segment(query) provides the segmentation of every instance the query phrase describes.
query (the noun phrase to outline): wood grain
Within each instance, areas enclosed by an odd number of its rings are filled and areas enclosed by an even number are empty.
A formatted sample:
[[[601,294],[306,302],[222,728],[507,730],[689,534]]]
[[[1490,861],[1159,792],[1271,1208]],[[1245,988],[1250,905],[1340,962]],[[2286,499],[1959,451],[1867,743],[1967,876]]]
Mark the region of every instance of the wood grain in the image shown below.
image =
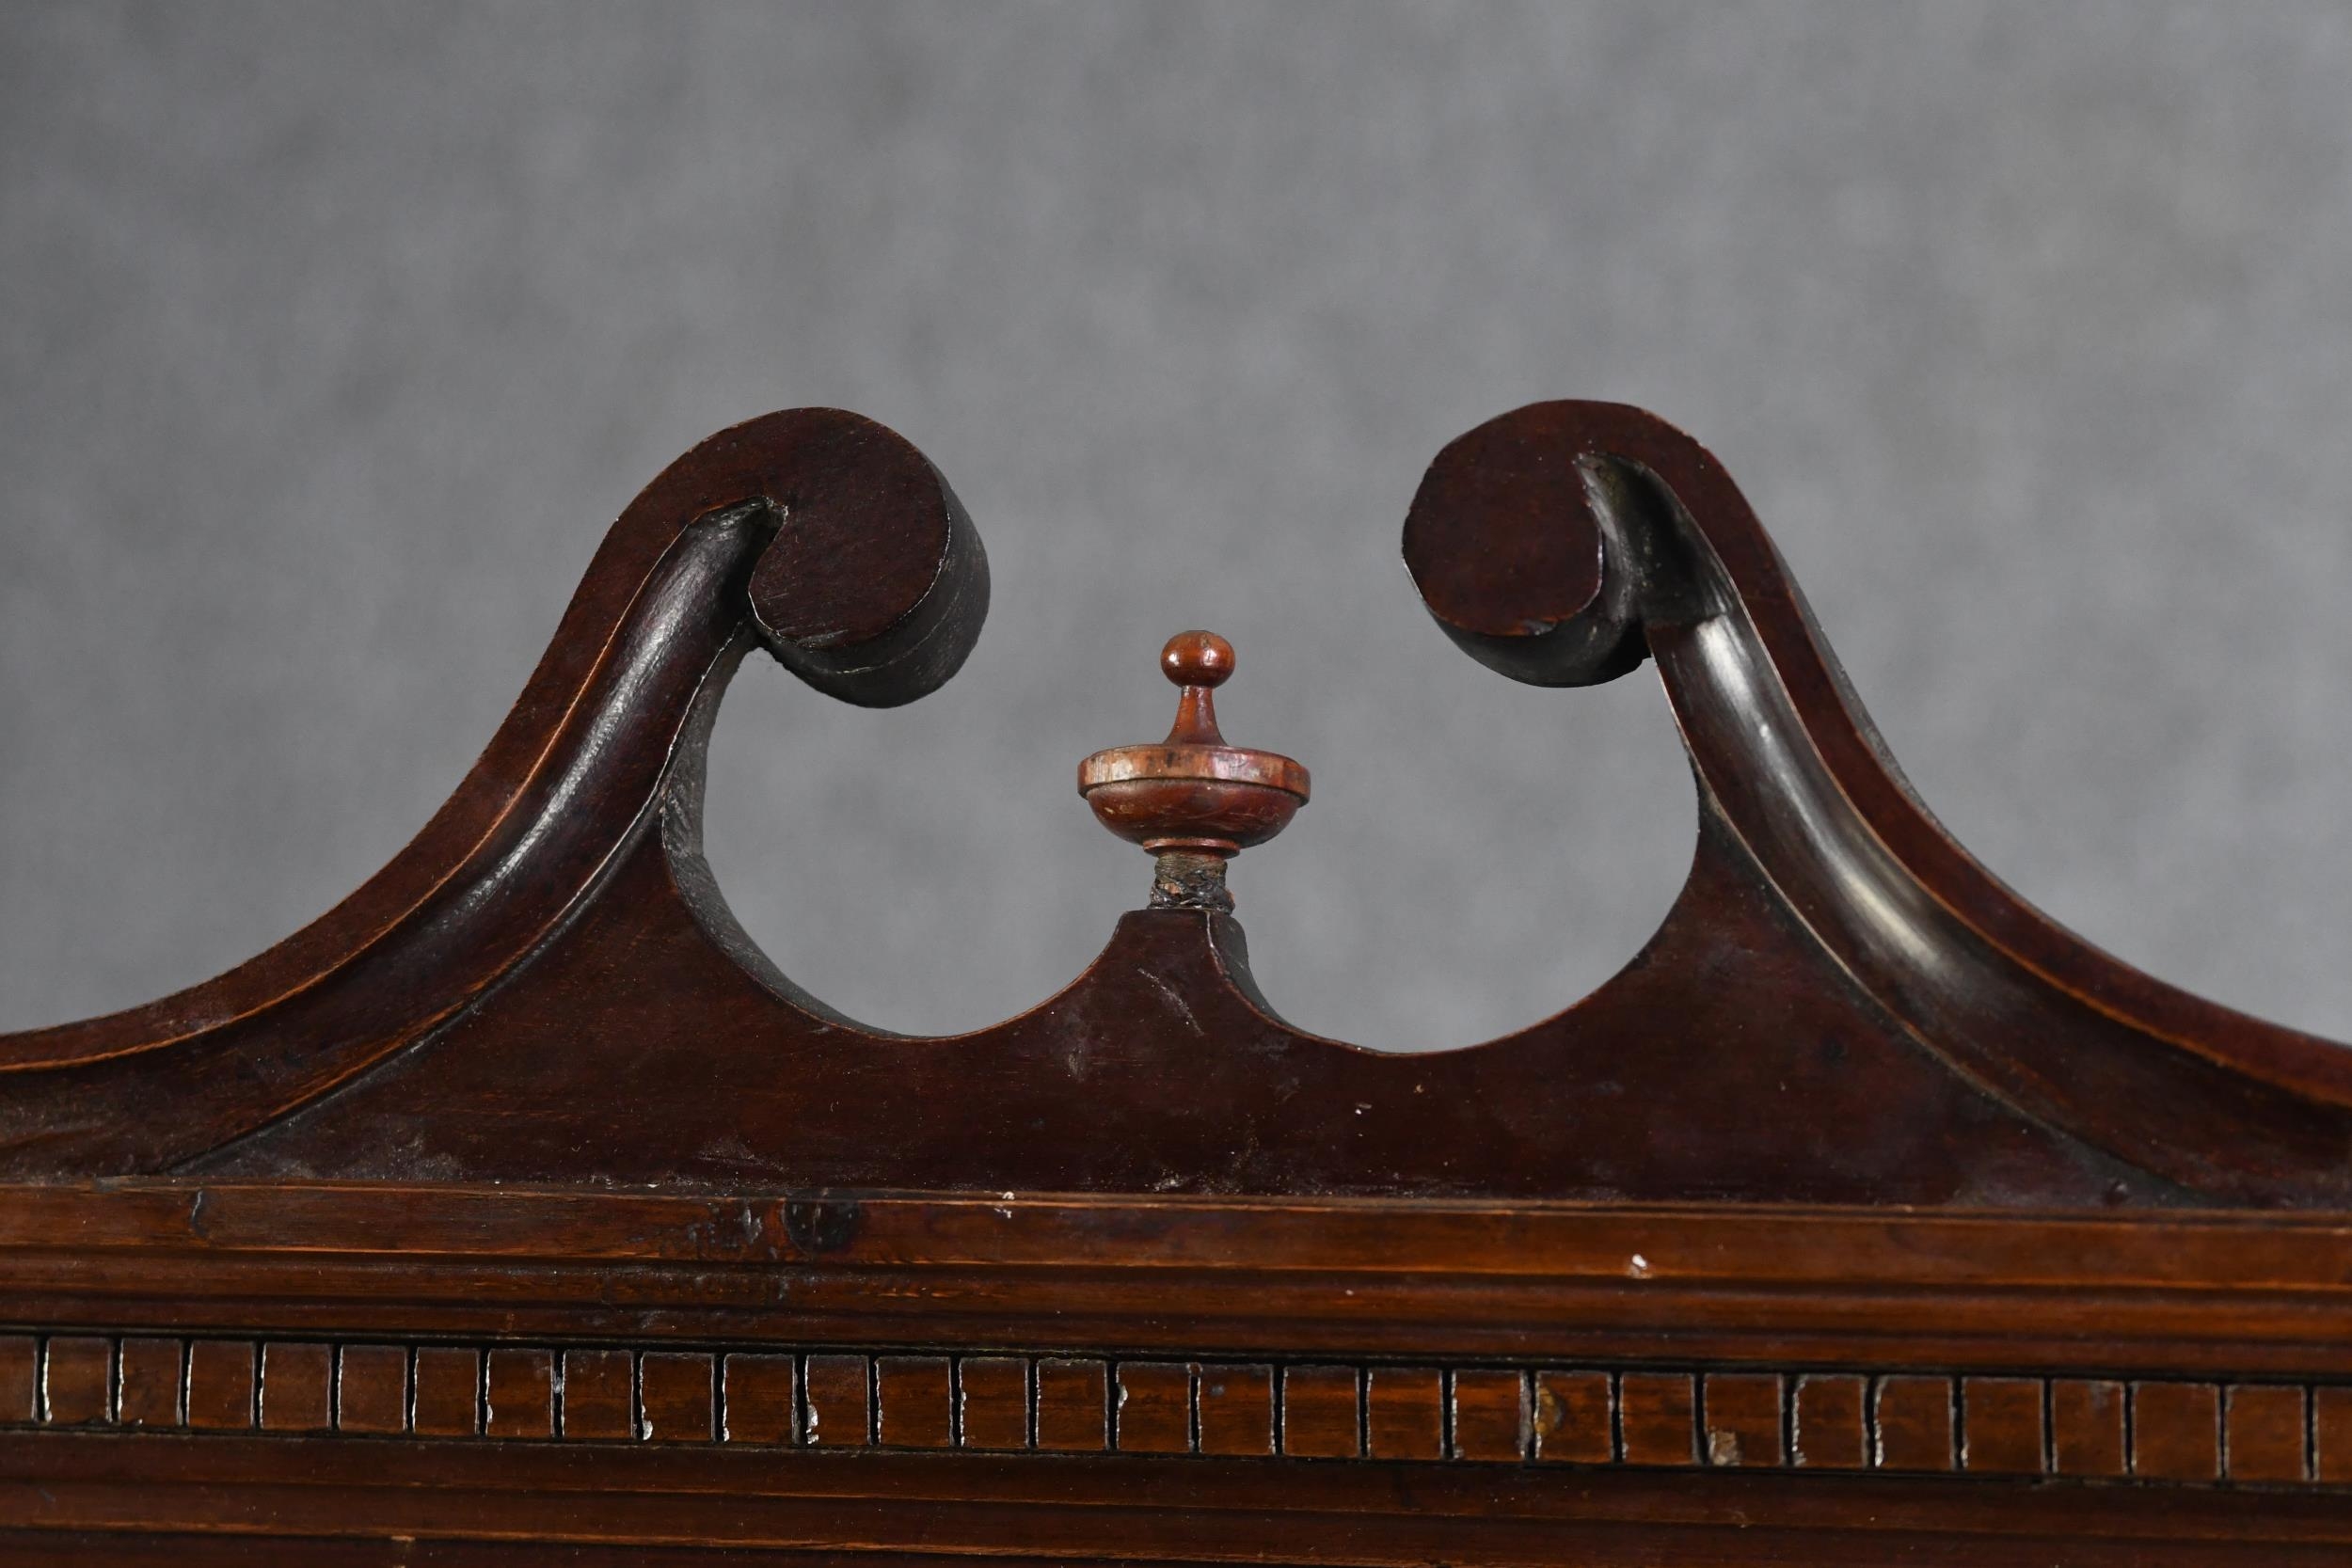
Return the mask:
[[[2159,1480],[2208,1482],[2220,1475],[2220,1390],[2212,1385],[2137,1383],[2130,1388],[2131,1472],[2136,1476]]]
[[[1280,1383],[1282,1452],[1295,1458],[1356,1459],[1363,1452],[1362,1374],[1357,1368],[1323,1365],[1285,1367]]]
[[[512,1440],[546,1439],[555,1434],[555,1356],[550,1351],[534,1348],[493,1348],[485,1355],[484,1409],[483,1431],[491,1437]]]
[[[1707,1463],[1719,1466],[1777,1466],[1783,1463],[1784,1379],[1774,1374],[1728,1372],[1708,1374],[1704,1381],[1704,1428],[1701,1446]]]
[[[1365,1370],[1363,1404],[1364,1449],[1373,1458],[1397,1460],[1434,1460],[1446,1456],[1450,1422],[1459,1408],[1449,1409],[1446,1373],[1441,1369],[1427,1367],[1377,1367]]]
[[[1543,1370],[1534,1374],[1533,1422],[1535,1458],[1542,1461],[1603,1465],[1616,1458],[1614,1433],[1614,1395],[1611,1374],[1602,1370],[1582,1371]]]
[[[375,1434],[395,1434],[408,1430],[410,1353],[400,1345],[353,1344],[337,1349],[336,1408],[335,1425],[339,1432]]]
[[[1874,1463],[1882,1468],[1935,1472],[1952,1468],[1956,1460],[1954,1386],[1949,1378],[1902,1375],[1879,1379],[1874,1395],[1873,1424],[1877,1436]]]
[[[995,1355],[963,1356],[957,1367],[959,1406],[958,1430],[961,1447],[1000,1450],[1021,1450],[1030,1447],[1031,1405],[1029,1363],[1022,1357]]]
[[[1619,1377],[1620,1448],[1625,1463],[1639,1465],[1688,1465],[1697,1462],[1695,1378],[1686,1372],[1626,1372]]]
[[[483,1353],[470,1347],[423,1346],[417,1351],[414,1364],[415,1390],[413,1429],[419,1435],[470,1436],[481,1431],[483,1389]]]
[[[1684,890],[1645,952],[1592,995],[1497,1041],[1408,1055],[1368,1053],[1293,1028],[1266,1004],[1228,905],[1191,884],[1118,920],[1093,965],[1017,1018],[950,1040],[866,1029],[800,989],[742,933],[702,851],[702,782],[721,693],[744,653],[761,646],[824,694],[878,706],[932,692],[965,660],[986,610],[989,570],[969,515],[919,451],[854,414],[798,409],[721,433],[679,460],[622,514],[490,749],[415,841],[341,907],[250,964],[147,1008],[0,1040],[0,1561],[1002,1563],[1626,1564],[2339,1564],[2352,1543],[2352,1054],[2181,994],[2063,932],[1978,866],[1909,792],[1761,526],[1708,453],[1637,409],[1552,403],[1490,421],[1441,451],[1406,514],[1406,563],[1440,629],[1486,665],[1536,684],[1587,684],[1655,663],[1699,783],[1698,840]],[[1287,820],[1308,790],[1298,763],[1224,745],[1209,701],[1232,650],[1196,633],[1167,650],[1184,695],[1167,742],[1098,753],[1092,802],[1119,832],[1212,861]]]
[[[1049,1357],[1041,1359],[1037,1367],[1036,1446],[1042,1450],[1070,1452],[1099,1452],[1110,1448],[1109,1369],[1104,1361]]]
[[[1796,1378],[1792,1418],[1793,1463],[1809,1468],[1861,1469],[1871,1464],[1871,1441],[1867,1407],[1870,1392],[1868,1379],[1858,1375],[1809,1372]]]
[[[893,434],[838,410],[792,410],[715,436],[655,481],[614,526],[529,688],[475,771],[415,844],[342,908],[241,971],[118,1018],[0,1038],[0,1173],[47,1180],[178,1171],[229,1179],[1000,1191],[1170,1192],[2087,1209],[2232,1204],[2319,1210],[2352,1203],[2352,1053],[2186,997],[2095,952],[2025,906],[1952,844],[1900,783],[1746,501],[1702,449],[1651,416],[1608,404],[1555,403],[1504,416],[1441,451],[1408,510],[1405,554],[1432,613],[1473,653],[1526,679],[1587,681],[1655,661],[1701,779],[1700,839],[1688,884],[1641,961],[1556,1016],[1475,1048],[1393,1057],[1298,1032],[1266,1007],[1237,925],[1212,909],[1145,909],[1123,918],[1100,959],[1056,997],[950,1048],[859,1027],[796,987],[741,935],[701,853],[701,774],[720,691],[741,654],[761,644],[818,688],[852,702],[900,702],[934,689],[963,660],[986,604],[985,562],[968,517],[925,459]],[[630,1107],[634,1135],[607,1136],[612,1105]]]
[[[577,1440],[626,1440],[635,1436],[633,1356],[627,1350],[575,1350],[564,1353],[562,1363],[561,1433],[565,1438]]]
[[[28,1424],[40,1418],[40,1397],[41,1349],[39,1339],[31,1335],[0,1335],[0,1424]]]
[[[1232,1457],[1263,1457],[1274,1453],[1274,1368],[1264,1364],[1202,1364],[1193,1368],[1200,1450],[1203,1454]]]
[[[1191,1452],[1191,1368],[1186,1364],[1160,1362],[1122,1362],[1118,1365],[1116,1382],[1116,1445],[1121,1452],[1170,1454]]]
[[[877,1441],[891,1447],[948,1448],[956,1444],[954,1376],[954,1361],[946,1355],[902,1356],[879,1356],[875,1362],[875,1386],[878,1404]]]
[[[1972,1377],[1961,1381],[1961,1424],[1965,1436],[1962,1463],[1970,1470],[1999,1474],[2036,1475],[2044,1472],[2048,1445],[2045,1418],[2045,1385],[2041,1379]]]
[[[130,1336],[120,1341],[118,1356],[117,1424],[126,1428],[171,1428],[181,1425],[184,1347],[179,1339]]]
[[[2052,1384],[2051,1400],[2053,1458],[2055,1470],[2063,1475],[2094,1478],[2122,1477],[2129,1471],[2126,1433],[2127,1391],[2123,1384],[2103,1380],[2060,1379]]]
[[[2242,1385],[2226,1389],[2223,1448],[2227,1473],[2232,1481],[2294,1482],[2308,1479],[2311,1437],[2307,1390],[2299,1386]]]
[[[723,1356],[724,1400],[721,1437],[727,1442],[777,1445],[792,1443],[800,1438],[798,1358],[788,1354],[735,1353]]]

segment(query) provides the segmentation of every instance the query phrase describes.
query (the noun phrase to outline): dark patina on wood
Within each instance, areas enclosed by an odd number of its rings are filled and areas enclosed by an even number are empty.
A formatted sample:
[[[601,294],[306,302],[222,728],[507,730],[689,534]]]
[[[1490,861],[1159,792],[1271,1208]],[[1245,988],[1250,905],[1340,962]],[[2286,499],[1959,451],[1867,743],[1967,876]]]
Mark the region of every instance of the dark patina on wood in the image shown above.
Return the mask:
[[[1310,793],[1297,762],[1225,742],[1209,696],[1235,664],[1221,638],[1186,632],[1165,654],[1181,703],[1168,737],[1088,758],[1078,782],[1098,818],[1156,856],[1154,888],[1084,974],[1020,1018],[961,1037],[914,1038],[863,1027],[803,991],[742,935],[701,854],[702,757],[728,675],[755,645],[830,695],[880,705],[929,694],[962,664],[987,608],[987,565],[970,518],[914,447],[853,414],[796,410],[723,432],[678,461],[623,513],[516,708],[460,789],[407,850],[335,911],[232,974],[150,1006],[0,1043],[0,1560],[205,1560],[266,1535],[315,1560],[502,1561],[546,1550],[810,1558],[1331,1561],[2341,1561],[2352,1542],[2352,1054],[2183,994],[2093,950],[2026,905],[1952,843],[1901,781],[1761,527],[1708,453],[1638,409],[1562,402],[1505,415],[1448,446],[1410,503],[1404,552],[1431,615],[1471,656],[1517,680],[1578,686],[1655,664],[1685,735],[1701,806],[1692,875],[1656,937],[1622,974],[1556,1016],[1502,1039],[1407,1055],[1366,1052],[1288,1026],[1259,994],[1222,878],[1226,859],[1284,827]]]

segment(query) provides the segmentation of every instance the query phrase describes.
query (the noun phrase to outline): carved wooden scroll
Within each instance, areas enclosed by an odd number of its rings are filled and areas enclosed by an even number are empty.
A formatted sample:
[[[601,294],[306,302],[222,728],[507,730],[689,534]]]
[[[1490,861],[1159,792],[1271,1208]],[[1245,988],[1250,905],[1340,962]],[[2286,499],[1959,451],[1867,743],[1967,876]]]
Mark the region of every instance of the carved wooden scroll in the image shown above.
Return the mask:
[[[1698,444],[1639,409],[1566,402],[1530,407],[1480,427],[1447,448],[1425,479],[1406,525],[1406,559],[1438,623],[1482,663],[1539,685],[1611,680],[1647,656],[1656,659],[1697,775],[1705,815],[1743,882],[1766,895],[1911,1039],[2014,1111],[2194,1192],[2232,1201],[2342,1203],[2352,1177],[2352,1050],[2236,1014],[2154,981],[2090,947],[2013,895],[1948,838],[1910,791],[1851,689],[1780,559],[1727,474]]]
[[[935,470],[891,432],[838,411],[780,413],[712,437],[649,485],[612,529],[522,697],[456,795],[391,865],[309,929],[209,985],[112,1018],[0,1038],[0,1559],[230,1560],[259,1536],[323,1560],[673,1560],[716,1546],[782,1557],[1409,1562],[1907,1561],[2345,1561],[2352,1542],[2352,1086],[2346,1049],[2199,1002],[2096,952],[2029,908],[1951,843],[1903,783],[1740,492],[1704,450],[1640,410],[1565,402],[1508,414],[1447,447],[1410,504],[1405,555],[1431,613],[1464,650],[1514,679],[1575,686],[1657,665],[1699,783],[1696,858],[1661,929],[1622,974],[1551,1019],[1488,1043],[1385,1055],[1293,1029],[1259,995],[1223,883],[1224,861],[1280,829],[1310,797],[1305,768],[1219,734],[1209,691],[1235,672],[1232,649],[1203,632],[1169,643],[1180,713],[1166,739],[1098,752],[1079,773],[1094,814],[1156,857],[1152,895],[1065,990],[992,1029],[925,1039],[862,1027],[796,987],[737,927],[700,849],[702,757],[728,674],[755,644],[844,701],[909,702],[948,680],[978,635],[989,582],[977,533]]]

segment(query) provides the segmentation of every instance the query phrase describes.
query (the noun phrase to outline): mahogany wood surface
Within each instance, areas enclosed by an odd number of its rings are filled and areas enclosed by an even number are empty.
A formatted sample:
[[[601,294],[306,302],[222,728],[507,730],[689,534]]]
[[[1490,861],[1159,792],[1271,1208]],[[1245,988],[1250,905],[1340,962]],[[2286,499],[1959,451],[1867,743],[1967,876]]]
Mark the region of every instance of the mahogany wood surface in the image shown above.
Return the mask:
[[[913,701],[956,673],[986,613],[987,564],[970,518],[919,452],[854,414],[794,410],[716,436],[665,471],[615,523],[524,695],[456,795],[391,865],[316,924],[220,980],[115,1017],[0,1038],[0,1560],[52,1561],[1046,1561],[1409,1563],[2343,1562],[2352,1551],[2352,1054],[2172,990],[2064,933],[1975,864],[1908,791],[1745,501],[1703,449],[1638,409],[1564,402],[1507,414],[1447,447],[1408,508],[1405,556],[1430,611],[1454,642],[1514,679],[1574,686],[1656,664],[1690,750],[1701,806],[1691,878],[1655,938],[1620,974],[1556,1017],[1487,1043],[1387,1055],[1295,1030],[1258,993],[1220,866],[1307,799],[1306,769],[1218,736],[1208,699],[1233,653],[1205,632],[1170,642],[1181,713],[1167,741],[1098,753],[1080,781],[1104,820],[1161,856],[1153,907],[1125,914],[1087,973],[1020,1018],[959,1037],[907,1037],[860,1026],[791,984],[736,927],[700,847],[702,759],[728,674],[755,644],[845,701]]]

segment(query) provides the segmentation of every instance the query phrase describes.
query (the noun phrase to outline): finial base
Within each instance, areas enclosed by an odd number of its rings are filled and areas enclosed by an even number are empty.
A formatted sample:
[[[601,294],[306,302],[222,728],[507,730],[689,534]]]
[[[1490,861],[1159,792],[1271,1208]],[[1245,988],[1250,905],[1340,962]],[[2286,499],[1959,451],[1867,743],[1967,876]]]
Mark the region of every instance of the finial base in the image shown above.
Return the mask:
[[[1226,855],[1194,848],[1169,848],[1156,854],[1150,909],[1188,909],[1231,913],[1235,906],[1226,882]]]

